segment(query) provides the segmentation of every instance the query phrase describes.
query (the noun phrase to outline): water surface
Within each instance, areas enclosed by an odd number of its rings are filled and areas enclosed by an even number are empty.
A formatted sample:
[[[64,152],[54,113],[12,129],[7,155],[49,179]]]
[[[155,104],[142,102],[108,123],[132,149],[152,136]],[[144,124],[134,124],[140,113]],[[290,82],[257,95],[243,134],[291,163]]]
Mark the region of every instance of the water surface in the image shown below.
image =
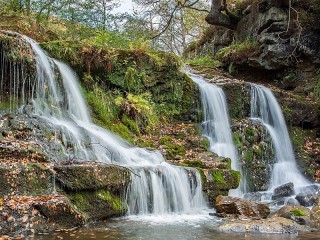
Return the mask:
[[[217,226],[222,223],[222,221],[214,217],[206,215],[188,215],[180,215],[176,216],[172,215],[158,216],[143,216],[121,218],[88,225],[78,229],[66,232],[58,232],[48,235],[41,235],[36,237],[35,239],[43,240],[64,239],[103,239],[138,240],[150,239],[161,240],[189,240],[193,239],[210,240],[280,240],[292,239],[293,240],[303,240],[308,239],[313,240],[320,239],[320,232],[307,233],[296,235],[266,234],[242,234],[220,233],[216,230]]]

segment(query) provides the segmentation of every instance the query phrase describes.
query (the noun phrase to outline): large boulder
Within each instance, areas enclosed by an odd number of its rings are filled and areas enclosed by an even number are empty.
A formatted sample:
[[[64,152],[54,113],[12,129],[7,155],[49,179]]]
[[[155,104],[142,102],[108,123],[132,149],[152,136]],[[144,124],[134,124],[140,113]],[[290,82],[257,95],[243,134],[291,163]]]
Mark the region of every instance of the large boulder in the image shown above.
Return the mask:
[[[311,212],[309,208],[301,206],[300,206],[286,205],[288,206],[284,206],[277,211],[269,215],[271,216],[268,217],[272,218],[277,217],[281,217],[293,220],[294,221],[301,225],[310,225],[310,216]]]
[[[114,192],[122,192],[128,185],[131,179],[130,170],[127,168],[118,165],[97,163],[84,163],[86,164],[64,165],[59,165],[54,167],[54,171],[56,172],[56,179],[58,183],[60,183],[63,188],[71,191],[90,190],[103,189],[107,189]]]
[[[237,197],[225,196],[218,196],[216,200],[215,209],[216,207],[217,213],[227,214],[231,214],[240,215],[248,218],[259,219],[267,218],[270,213],[270,210],[268,206],[264,204],[251,201],[243,199]]]

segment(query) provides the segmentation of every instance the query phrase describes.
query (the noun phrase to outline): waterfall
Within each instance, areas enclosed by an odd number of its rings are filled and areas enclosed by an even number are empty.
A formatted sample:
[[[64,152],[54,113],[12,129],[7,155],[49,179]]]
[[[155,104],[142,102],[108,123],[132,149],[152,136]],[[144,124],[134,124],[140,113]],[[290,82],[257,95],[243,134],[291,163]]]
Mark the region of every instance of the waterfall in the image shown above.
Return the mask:
[[[210,144],[210,148],[209,150],[221,156],[229,158],[232,160],[232,169],[242,172],[241,167],[238,161],[238,156],[236,148],[232,136],[227,104],[225,95],[222,89],[215,85],[204,80],[201,76],[188,72],[188,74],[195,83],[199,86],[201,97],[202,106],[204,114],[204,119],[202,123],[202,134],[209,140]],[[246,182],[244,177],[242,177],[238,189],[230,190],[229,194],[231,195],[240,196],[246,192]]]
[[[276,99],[270,90],[263,86],[255,84],[251,84],[251,118],[260,120],[268,131],[272,139],[273,146],[275,153],[275,163],[272,167],[272,172],[268,190],[272,190],[278,186],[290,182],[294,182],[295,189],[311,184],[299,171],[296,165],[295,159],[290,139],[285,121],[280,107]]]
[[[200,209],[207,208],[203,197],[200,173],[194,169],[177,167],[167,164],[161,154],[156,151],[150,151],[132,146],[114,134],[94,124],[89,113],[87,105],[80,90],[76,74],[67,65],[48,56],[35,41],[23,35],[23,37],[31,46],[35,55],[37,76],[33,87],[34,92],[31,98],[34,109],[34,115],[51,125],[61,135],[62,143],[58,142],[63,149],[65,159],[72,157],[78,160],[91,161],[97,161],[122,165],[132,169],[132,180],[127,192],[127,200],[129,208],[129,214],[157,214],[180,213],[198,213]],[[57,155],[55,161],[61,161]],[[1,65],[6,64],[2,60]]]

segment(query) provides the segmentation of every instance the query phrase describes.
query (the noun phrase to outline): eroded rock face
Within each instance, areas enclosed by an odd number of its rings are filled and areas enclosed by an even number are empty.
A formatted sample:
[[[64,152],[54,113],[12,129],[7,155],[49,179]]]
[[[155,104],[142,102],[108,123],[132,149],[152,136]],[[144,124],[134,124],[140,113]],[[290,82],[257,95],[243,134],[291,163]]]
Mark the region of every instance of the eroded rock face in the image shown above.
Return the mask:
[[[216,207],[217,213],[230,214],[239,215],[250,218],[256,219],[260,219],[267,218],[270,213],[270,210],[268,206],[264,204],[254,202],[236,197],[226,196],[218,196],[216,200],[215,209]]]
[[[311,220],[313,225],[318,228],[320,228],[320,195],[319,195],[312,209],[311,208],[310,220]]]

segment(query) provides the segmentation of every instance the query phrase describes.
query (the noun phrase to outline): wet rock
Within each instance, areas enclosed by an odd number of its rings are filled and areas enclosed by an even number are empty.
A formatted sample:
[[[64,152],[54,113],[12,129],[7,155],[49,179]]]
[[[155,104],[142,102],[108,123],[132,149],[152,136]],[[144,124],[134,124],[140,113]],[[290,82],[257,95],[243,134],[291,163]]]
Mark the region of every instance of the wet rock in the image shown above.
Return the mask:
[[[318,228],[320,228],[320,195],[318,195],[317,199],[314,205],[311,210],[310,219],[312,223],[312,225]]]
[[[299,193],[297,194],[295,199],[300,203],[300,205],[308,207],[312,206],[315,202],[319,193],[320,193],[320,187],[316,185],[311,185],[299,189]]]
[[[223,224],[218,227],[218,231],[232,233],[262,233],[266,234],[270,233],[285,234],[296,234],[300,231],[310,231],[310,228],[300,225],[293,221],[289,219],[278,217],[274,217],[276,218],[262,220],[244,221],[236,221]]]
[[[309,192],[303,192],[298,194],[297,194],[295,198],[300,204],[301,205],[306,207],[310,207],[311,206],[315,203],[317,195],[313,194],[315,193]]]
[[[129,169],[118,165],[95,163],[87,163],[85,164],[65,165],[59,166],[55,166],[54,169],[56,172],[56,178],[63,188],[74,191],[85,190],[89,190],[100,189],[104,188],[114,192],[122,192],[128,185],[130,181],[131,177]]]
[[[293,183],[289,183],[282,185],[274,189],[274,192],[272,196],[272,199],[275,200],[279,199],[283,197],[287,197],[293,195],[294,193],[294,187]]]
[[[203,189],[207,194],[209,202],[214,203],[217,196],[222,195],[227,195],[229,190],[232,189],[236,189],[238,186],[240,182],[240,176],[241,178],[240,172],[229,169],[212,169],[202,170],[201,168],[200,173],[204,180]]]
[[[270,214],[270,210],[268,206],[264,204],[258,203],[235,197],[227,196],[218,196],[216,200],[216,203],[215,207],[218,213],[241,215],[245,217],[257,219],[265,218]]]
[[[236,121],[235,122],[232,129],[233,133],[233,138],[239,153],[239,160],[242,164],[242,172],[246,179],[247,187],[249,191],[255,192],[267,190],[268,186],[268,180],[271,176],[271,169],[268,167],[273,163],[274,159],[274,155],[272,143],[270,136],[263,125],[258,121],[246,120]]]
[[[287,199],[288,200],[284,203],[287,205],[290,205],[299,206],[300,204],[297,200],[293,198],[291,198]]]
[[[128,208],[127,204],[122,197],[109,191],[104,189],[93,191],[86,190],[88,191],[69,192],[68,197],[78,210],[83,213],[87,220],[102,220],[107,219],[113,217],[123,216],[127,212]]]
[[[269,215],[270,218],[279,217],[290,219],[296,222],[301,225],[310,225],[310,216],[311,212],[310,209],[307,208],[303,206],[292,206],[288,205],[283,207],[277,211]]]

